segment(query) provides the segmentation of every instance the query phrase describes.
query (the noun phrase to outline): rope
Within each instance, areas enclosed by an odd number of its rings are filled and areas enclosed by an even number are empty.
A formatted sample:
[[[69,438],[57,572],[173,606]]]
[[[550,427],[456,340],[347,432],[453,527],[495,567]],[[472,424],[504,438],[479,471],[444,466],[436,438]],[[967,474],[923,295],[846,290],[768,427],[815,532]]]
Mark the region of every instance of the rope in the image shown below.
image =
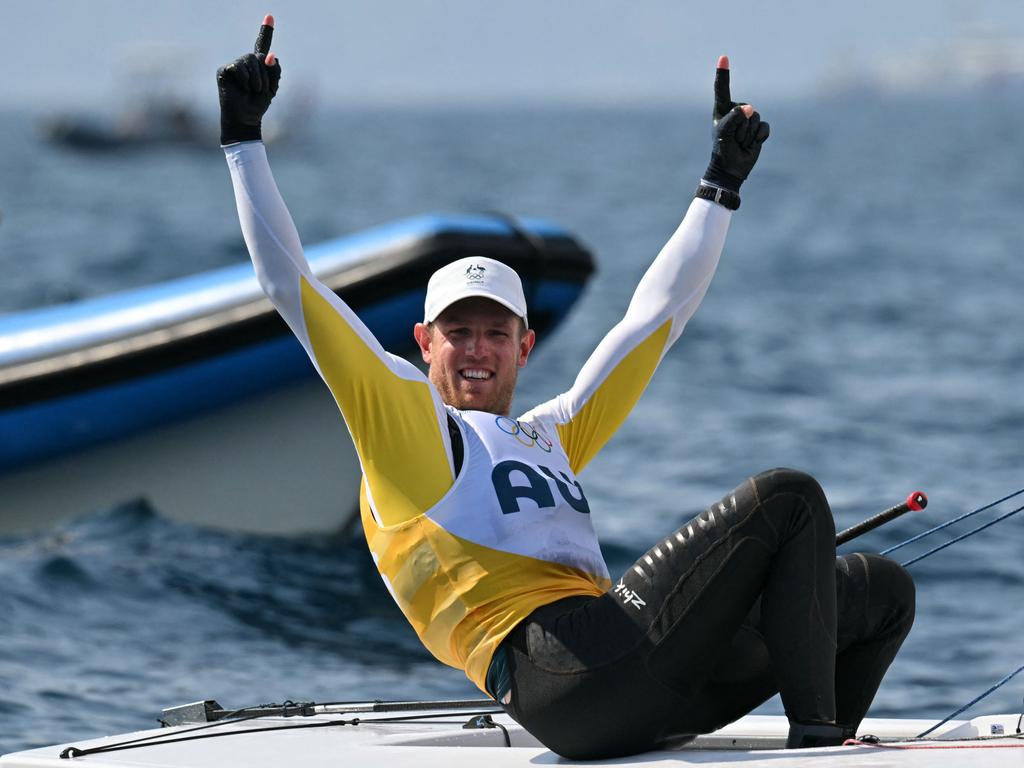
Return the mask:
[[[357,726],[363,723],[381,723],[404,724],[416,721],[432,720],[437,723],[452,723],[453,721],[439,719],[453,716],[440,713],[433,713],[422,715],[408,715],[392,717],[364,719],[358,718],[311,722],[234,730],[220,730],[210,733],[194,733],[215,726],[255,719],[260,716],[254,716],[222,721],[165,735],[161,734],[85,749],[72,746],[66,748],[59,755],[61,759],[66,759],[107,752],[120,751],[163,744],[265,732],[345,726]],[[499,708],[485,711],[466,713],[475,716],[498,714],[503,713]],[[508,742],[508,735],[506,730],[505,738]]]
[[[997,744],[974,744],[951,744],[947,745],[931,744],[898,744],[883,742],[877,742],[853,739],[848,739],[842,746],[864,746],[891,749],[909,750],[964,749],[993,749],[1024,748],[1024,743],[1017,743],[1002,741]],[[1019,738],[1011,736],[1011,740]]]
[[[940,530],[942,530],[972,516],[992,508],[1008,500],[1024,493],[1024,487],[998,500],[955,518],[912,537],[902,542],[880,552],[881,555],[886,555],[894,551],[919,540]]]
[[[154,736],[147,736],[116,743],[112,745],[84,750],[73,746],[67,748],[59,755],[63,759],[90,754],[95,752],[110,751],[133,748],[131,746],[146,746],[152,743],[161,743],[154,739],[161,739],[162,733]],[[262,714],[254,714],[246,716],[223,720],[177,731],[176,734],[187,734],[219,727],[227,723],[238,723],[257,719],[267,716]],[[178,741],[189,740],[190,737],[183,737],[175,740]],[[206,736],[196,736],[191,738],[203,738]]]
[[[370,702],[364,700],[320,702],[317,706],[324,707],[345,707],[344,712],[338,713],[367,712],[391,712],[436,709],[449,710],[472,709],[484,709],[496,706],[493,699],[467,699],[465,700],[390,701],[377,700]]]
[[[906,567],[971,536],[1002,521],[1023,510],[1024,506],[1021,506],[987,523],[950,540],[943,544],[933,548],[920,555],[901,564],[902,566]]]
[[[1015,676],[1024,670],[1024,666],[1018,667],[1018,669],[1006,676],[983,693],[967,704],[963,706],[930,728],[919,734],[917,738],[922,738],[950,720],[965,711],[969,708],[989,695],[1002,686]]]
[[[1006,501],[1024,493],[1024,487],[999,499],[925,531],[883,551],[879,554],[886,555],[908,545],[975,515],[990,509]],[[1024,506],[1021,506],[902,563],[902,567],[907,567],[1003,521],[1024,510]],[[974,699],[958,709],[942,720],[920,734],[916,738],[922,738],[965,711],[1001,687],[1018,674],[1024,670],[1023,665]],[[903,746],[895,748],[914,749],[958,748],[959,747],[923,746]],[[879,746],[868,742],[850,740],[859,745]],[[971,745],[972,748],[997,747],[1003,745]],[[1024,746],[1019,744],[1011,746]]]

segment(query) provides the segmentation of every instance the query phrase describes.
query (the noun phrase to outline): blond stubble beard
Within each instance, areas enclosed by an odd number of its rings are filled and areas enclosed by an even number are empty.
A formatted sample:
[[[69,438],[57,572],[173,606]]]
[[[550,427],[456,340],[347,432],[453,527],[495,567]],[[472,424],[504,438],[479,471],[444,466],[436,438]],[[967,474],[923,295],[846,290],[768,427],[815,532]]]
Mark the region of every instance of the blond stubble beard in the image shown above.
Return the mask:
[[[429,372],[429,378],[439,393],[443,402],[460,410],[479,410],[500,415],[508,415],[511,409],[511,404],[518,377],[518,370],[514,371],[511,380],[496,391],[491,401],[485,407],[473,408],[461,401],[461,395],[452,387],[452,381],[438,372],[437,373],[432,365]],[[460,376],[456,371],[454,376]]]

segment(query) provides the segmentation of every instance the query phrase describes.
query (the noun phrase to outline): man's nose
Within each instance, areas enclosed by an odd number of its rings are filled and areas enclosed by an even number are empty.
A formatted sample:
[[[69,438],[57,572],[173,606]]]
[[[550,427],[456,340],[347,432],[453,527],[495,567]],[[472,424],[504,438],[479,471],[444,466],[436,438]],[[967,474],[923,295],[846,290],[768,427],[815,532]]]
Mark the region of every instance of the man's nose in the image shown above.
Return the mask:
[[[481,356],[485,354],[486,348],[486,342],[484,334],[474,333],[469,335],[466,346],[466,352],[468,355]]]

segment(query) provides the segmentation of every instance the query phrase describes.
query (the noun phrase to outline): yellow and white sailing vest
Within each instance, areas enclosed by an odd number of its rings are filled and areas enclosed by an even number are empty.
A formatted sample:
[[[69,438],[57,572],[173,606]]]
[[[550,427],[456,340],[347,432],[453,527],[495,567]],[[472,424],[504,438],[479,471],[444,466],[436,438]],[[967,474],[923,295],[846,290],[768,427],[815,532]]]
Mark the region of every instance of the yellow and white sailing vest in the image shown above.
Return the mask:
[[[508,633],[535,608],[567,596],[582,594],[601,595],[611,584],[591,521],[589,504],[555,432],[507,417],[484,412],[449,410],[461,431],[465,451],[462,470],[445,496],[428,512],[404,523],[387,527],[378,525],[365,502],[362,506],[364,530],[376,563],[393,596],[427,648],[441,661],[461,669],[482,688],[493,652]]]

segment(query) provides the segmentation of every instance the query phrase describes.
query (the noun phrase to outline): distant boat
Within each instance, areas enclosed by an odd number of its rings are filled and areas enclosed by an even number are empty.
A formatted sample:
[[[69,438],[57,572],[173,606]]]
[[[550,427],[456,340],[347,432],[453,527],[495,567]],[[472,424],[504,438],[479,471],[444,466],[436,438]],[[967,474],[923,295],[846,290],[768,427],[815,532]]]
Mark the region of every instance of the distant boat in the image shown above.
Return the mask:
[[[216,96],[212,89],[204,93],[202,100],[190,96],[179,81],[180,73],[177,68],[167,70],[166,61],[188,61],[190,53],[175,46],[145,44],[126,54],[115,75],[117,87],[123,106],[98,113],[61,113],[44,118],[40,126],[42,137],[48,142],[83,152],[99,152],[153,147],[215,149],[219,146],[219,127],[215,119],[196,106],[200,103],[206,106],[216,106]],[[281,99],[264,125],[264,140],[268,143],[280,140],[284,135],[301,131],[308,123],[315,101],[311,90],[302,83],[292,83],[286,98]]]
[[[108,296],[0,316],[0,534],[42,531],[59,520],[141,498],[171,518],[201,525],[273,534],[335,531],[348,524],[356,507],[359,467],[338,409],[301,348],[259,288],[250,264],[241,264]],[[571,234],[551,223],[486,214],[430,215],[408,219],[309,247],[306,253],[316,274],[355,309],[385,347],[396,354],[413,355],[412,325],[421,318],[426,281],[434,269],[454,259],[475,254],[503,260],[523,275],[532,325],[541,337],[564,318],[594,269],[593,256]]]
[[[212,148],[217,146],[216,131],[201,121],[193,109],[182,101],[168,104],[151,104],[123,113],[114,120],[78,115],[60,115],[47,119],[43,125],[43,135],[48,141],[81,150],[110,150],[155,145],[202,146]]]
[[[48,142],[85,152],[96,152],[138,149],[156,146],[215,150],[219,148],[219,135],[217,126],[211,120],[206,120],[184,100],[167,102],[144,104],[111,118],[76,114],[61,114],[46,118],[41,125],[42,136]],[[272,122],[264,127],[263,137],[266,144],[280,142],[283,137],[292,135],[296,127],[304,125],[310,110],[308,100],[297,97],[290,102],[291,109],[281,122]]]
[[[966,23],[962,21],[953,23],[953,34],[941,37],[927,44],[911,47],[900,46],[889,51],[873,55],[867,60],[860,59],[855,48],[835,50],[819,85],[819,92],[835,95],[886,95],[903,97],[909,94],[932,94],[992,92],[1003,97],[1007,89],[1018,91],[1024,84],[1024,40],[1008,31],[982,22]]]
[[[214,150],[219,148],[218,127],[183,100],[145,103],[113,117],[76,114],[60,114],[46,118],[41,125],[42,136],[48,142],[84,152],[96,152],[138,149],[156,146]],[[309,100],[296,97],[290,101],[291,109],[280,123],[270,122],[263,130],[265,143],[278,142],[298,126],[303,126],[310,110]]]

